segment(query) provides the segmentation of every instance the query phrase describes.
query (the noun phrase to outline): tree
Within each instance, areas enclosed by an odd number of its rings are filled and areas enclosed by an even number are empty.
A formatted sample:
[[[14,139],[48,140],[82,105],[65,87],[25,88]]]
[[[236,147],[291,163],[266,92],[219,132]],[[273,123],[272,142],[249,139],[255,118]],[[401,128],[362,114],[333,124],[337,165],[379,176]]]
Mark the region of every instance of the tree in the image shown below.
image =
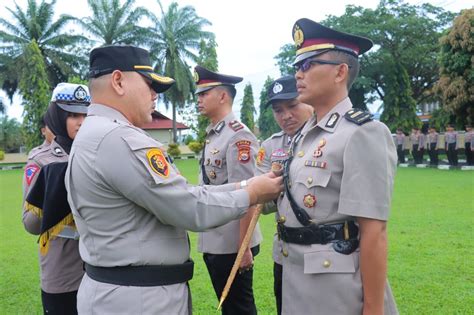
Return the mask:
[[[461,128],[466,124],[474,124],[474,68],[473,63],[474,41],[474,37],[472,29],[474,24],[474,9],[468,9],[462,11],[460,15],[455,19],[453,25],[440,40],[441,46],[441,50],[439,54],[440,73],[440,77],[435,87],[435,91],[441,96],[443,107],[447,113],[455,116],[457,126]]]
[[[258,120],[258,124],[260,132],[261,139],[266,139],[274,133],[281,131],[273,116],[273,112],[272,111],[271,106],[267,106],[268,98],[268,94],[267,92],[269,88],[274,80],[268,76],[260,93],[259,105],[260,113]]]
[[[386,79],[386,84],[390,86],[391,88],[387,90],[384,100],[385,108],[380,118],[389,128],[393,133],[397,128],[401,128],[404,130],[409,130],[414,127],[421,127],[421,122],[416,115],[416,105],[415,101],[411,96],[410,82],[405,68],[396,62],[393,65],[386,65],[390,67],[389,75]]]
[[[292,65],[295,59],[296,55],[296,48],[294,44],[286,44],[280,48],[280,53],[273,58],[276,59],[279,69],[281,76],[292,75],[294,75],[296,72],[293,66]]]
[[[218,72],[218,65],[217,54],[216,50],[217,44],[213,38],[209,39],[211,40],[206,41],[203,39],[201,39],[200,44],[198,58],[196,63],[201,66],[211,71]],[[202,115],[198,115],[197,132],[197,142],[203,143],[205,139],[206,135],[206,127],[210,124],[210,120],[206,116]]]
[[[120,0],[87,0],[88,4],[92,12],[92,16],[75,20],[102,45],[128,44],[141,45],[154,35],[147,29],[138,25],[142,18],[151,14],[144,7],[138,7],[134,8],[135,0],[126,0],[122,5]]]
[[[18,70],[27,67],[20,62],[25,60],[25,51],[34,40],[39,49],[42,61],[46,65],[47,79],[53,87],[58,83],[67,80],[68,75],[75,73],[75,69],[79,68],[81,63],[85,63],[85,59],[76,53],[75,47],[86,40],[83,36],[71,34],[65,31],[66,24],[73,19],[71,16],[63,15],[53,22],[55,0],[48,3],[42,0],[39,4],[34,0],[28,0],[25,12],[16,3],[14,9],[6,8],[13,17],[9,19],[0,18],[0,25],[4,28],[0,32],[0,75],[3,82],[2,87],[11,99],[16,90],[21,79],[19,75],[24,72]]]
[[[194,85],[193,78],[186,60],[191,60],[195,62],[198,58],[193,51],[199,49],[201,39],[209,39],[213,38],[213,34],[202,30],[204,26],[210,25],[209,21],[197,15],[194,8],[190,6],[179,8],[176,2],[171,3],[166,12],[164,11],[160,1],[158,1],[162,14],[161,18],[152,17],[154,26],[151,30],[154,35],[150,40],[152,57],[156,60],[155,70],[158,72],[174,78],[176,82],[164,95],[163,100],[166,106],[172,103],[173,115],[173,141],[177,142],[176,115],[176,111],[177,107],[183,107],[185,104],[193,99]]]
[[[18,152],[20,147],[23,145],[23,139],[21,131],[21,124],[15,119],[10,119],[4,115],[0,121],[0,149],[7,153],[12,152]]]
[[[245,86],[244,90],[244,94],[241,106],[241,111],[240,109],[241,117],[241,122],[244,124],[253,132],[255,126],[254,115],[256,112],[254,105],[254,100],[252,87],[250,83],[249,83]]]
[[[25,67],[21,69],[19,89],[23,97],[24,114],[23,127],[25,142],[28,150],[38,145],[42,142],[40,131],[40,121],[48,106],[51,94],[51,88],[47,76],[47,72],[43,57],[37,43],[34,39],[25,50],[23,63]]]

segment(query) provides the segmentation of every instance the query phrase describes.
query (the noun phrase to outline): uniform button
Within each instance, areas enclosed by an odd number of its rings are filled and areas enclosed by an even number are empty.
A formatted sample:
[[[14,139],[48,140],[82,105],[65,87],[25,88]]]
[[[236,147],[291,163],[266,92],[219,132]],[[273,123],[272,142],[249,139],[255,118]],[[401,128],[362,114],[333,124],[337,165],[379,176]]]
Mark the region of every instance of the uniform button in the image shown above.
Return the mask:
[[[291,188],[292,186],[292,185],[291,181],[288,181],[288,187]]]
[[[304,151],[300,151],[297,153],[298,157],[303,157],[304,155]]]
[[[206,141],[206,144],[209,144],[210,142],[210,140],[208,138]]]
[[[310,184],[312,184],[313,180],[312,177],[308,177],[307,179],[307,183]]]
[[[284,193],[283,190],[280,194],[280,197],[283,198],[284,197]]]
[[[323,263],[323,267],[328,268],[331,266],[331,262],[329,260],[325,260]]]
[[[280,216],[278,220],[276,221],[279,223],[285,223],[286,221],[286,217],[284,216]]]
[[[282,250],[282,254],[284,257],[288,257],[288,253],[286,249],[284,249]]]

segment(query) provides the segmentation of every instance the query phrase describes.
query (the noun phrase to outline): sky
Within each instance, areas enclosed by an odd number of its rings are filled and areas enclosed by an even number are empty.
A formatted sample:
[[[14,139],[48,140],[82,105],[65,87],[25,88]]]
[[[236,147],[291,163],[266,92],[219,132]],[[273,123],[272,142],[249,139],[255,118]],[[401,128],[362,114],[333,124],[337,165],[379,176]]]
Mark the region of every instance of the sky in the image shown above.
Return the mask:
[[[279,77],[279,71],[274,58],[278,53],[281,46],[288,43],[292,43],[291,29],[295,21],[304,17],[317,21],[324,20],[329,14],[338,16],[344,13],[346,5],[352,4],[374,9],[380,0],[347,0],[329,1],[293,0],[289,1],[273,0],[241,0],[237,1],[197,0],[177,0],[180,7],[190,5],[194,7],[198,15],[207,19],[213,24],[205,28],[216,35],[219,69],[220,73],[244,77],[244,81],[237,85],[237,94],[234,101],[234,112],[240,116],[240,106],[243,96],[243,89],[249,81],[252,85],[255,102],[255,106],[258,112],[259,96],[265,80],[268,75],[275,79]],[[80,17],[91,15],[86,0],[56,0],[56,17],[62,14],[68,14]],[[472,2],[468,0],[407,0],[411,4],[419,4],[427,2],[453,12],[458,12],[463,9],[472,7]],[[15,95],[12,105],[4,93],[0,90],[0,95],[7,106],[7,116],[21,120],[23,109],[21,105],[21,96]],[[156,15],[160,16],[160,10],[157,0],[136,0],[136,5],[145,7]],[[14,8],[14,0],[2,0],[0,16],[7,19],[11,18],[10,13],[2,7]],[[156,108],[171,118],[171,113],[161,104]],[[22,9],[26,6],[27,0],[15,0]],[[172,1],[168,0],[161,0],[165,10]],[[378,104],[369,105],[370,111],[376,111]],[[193,62],[188,63],[194,67]]]

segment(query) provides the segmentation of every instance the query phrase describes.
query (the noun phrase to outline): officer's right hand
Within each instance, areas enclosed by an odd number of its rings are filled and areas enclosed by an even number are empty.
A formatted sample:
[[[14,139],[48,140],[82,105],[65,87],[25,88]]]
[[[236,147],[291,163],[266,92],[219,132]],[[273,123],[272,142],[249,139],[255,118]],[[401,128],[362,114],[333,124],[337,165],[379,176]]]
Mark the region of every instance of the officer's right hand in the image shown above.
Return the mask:
[[[283,189],[283,180],[282,176],[269,175],[269,173],[254,177],[248,181],[248,186],[245,188],[249,194],[250,201],[250,205],[260,204],[271,201],[277,199],[280,193]]]

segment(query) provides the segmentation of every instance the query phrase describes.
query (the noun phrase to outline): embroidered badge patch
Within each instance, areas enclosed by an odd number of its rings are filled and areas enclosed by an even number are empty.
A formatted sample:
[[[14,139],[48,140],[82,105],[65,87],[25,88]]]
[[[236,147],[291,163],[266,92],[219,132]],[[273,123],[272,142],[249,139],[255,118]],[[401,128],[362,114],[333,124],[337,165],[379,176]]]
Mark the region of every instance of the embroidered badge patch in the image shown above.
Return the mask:
[[[155,148],[148,150],[146,154],[150,166],[152,170],[160,176],[166,178],[169,176],[169,165],[162,151],[156,148]]]
[[[285,150],[280,148],[281,149],[274,150],[271,155],[273,161],[273,159],[276,159],[281,160],[286,158],[288,155],[288,154]]]
[[[261,166],[263,162],[265,155],[265,150],[262,146],[257,153],[256,164],[260,166]]]
[[[25,176],[26,182],[28,186],[30,185],[32,180],[35,175],[40,169],[40,167],[35,164],[31,164],[31,165],[26,166],[25,171]]]
[[[333,113],[328,120],[325,126],[329,128],[333,128],[336,124],[340,117],[339,113],[335,112],[337,113]]]
[[[246,163],[250,161],[250,151],[251,141],[247,140],[241,140],[235,143],[238,149],[238,161],[240,161],[242,163]]]
[[[304,196],[303,202],[305,206],[306,207],[311,208],[312,206],[313,208],[316,203],[316,196],[315,196],[311,194],[308,194]]]

